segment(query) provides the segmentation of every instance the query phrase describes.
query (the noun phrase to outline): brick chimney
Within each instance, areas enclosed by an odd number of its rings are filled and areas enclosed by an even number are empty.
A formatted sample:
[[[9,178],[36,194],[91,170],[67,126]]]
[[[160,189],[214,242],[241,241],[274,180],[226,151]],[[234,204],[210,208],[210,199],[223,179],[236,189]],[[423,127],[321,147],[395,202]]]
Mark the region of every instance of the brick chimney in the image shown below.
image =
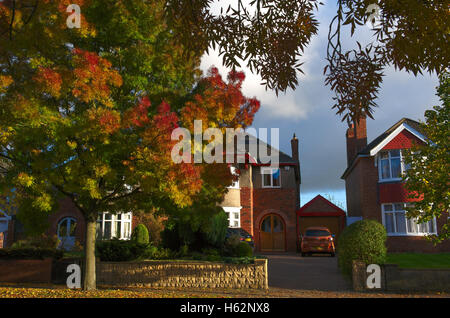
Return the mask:
[[[299,142],[294,132],[293,138],[291,140],[291,149],[292,157],[295,161],[298,164],[295,166],[296,180],[296,209],[300,208],[300,195],[301,175],[300,171],[299,150]]]
[[[294,132],[293,138],[291,140],[291,147],[292,157],[297,163],[299,160],[299,145],[298,140]]]
[[[367,135],[366,120],[366,116],[362,116],[357,124],[354,123],[348,128],[346,133],[347,153],[347,161],[349,166],[359,151],[361,151],[367,144]]]

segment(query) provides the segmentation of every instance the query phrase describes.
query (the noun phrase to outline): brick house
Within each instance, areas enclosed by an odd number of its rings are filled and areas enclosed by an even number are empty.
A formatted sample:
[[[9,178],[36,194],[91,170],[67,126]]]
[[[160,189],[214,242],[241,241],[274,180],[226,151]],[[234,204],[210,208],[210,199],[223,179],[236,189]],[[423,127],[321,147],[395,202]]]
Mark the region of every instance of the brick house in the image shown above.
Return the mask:
[[[404,149],[409,149],[415,144],[423,144],[427,139],[421,132],[419,123],[411,119],[403,118],[368,144],[367,139],[366,119],[362,118],[359,123],[350,127],[346,132],[347,154],[347,168],[341,178],[345,180],[347,204],[347,214],[349,219],[375,219],[384,225],[388,233],[387,247],[389,252],[450,252],[450,240],[435,247],[423,237],[429,234],[436,234],[439,228],[446,222],[448,215],[444,215],[427,223],[417,224],[414,219],[407,219],[405,215],[405,205],[413,204],[413,200],[408,198],[408,194],[404,187],[404,183],[401,176],[407,168],[402,159]]]
[[[252,162],[236,165],[231,169],[235,172],[239,171],[239,181],[231,186],[221,205],[229,217],[230,227],[241,227],[253,235],[257,249],[267,251],[296,251],[296,212],[300,203],[300,174],[298,156],[298,140],[294,137],[291,142],[293,156],[291,157],[279,151],[279,169],[273,169],[260,162],[257,154],[248,153],[247,157],[252,158]],[[85,243],[85,224],[83,216],[68,197],[60,201],[58,211],[49,217],[49,227],[47,234],[52,236],[56,234],[64,248],[72,248],[76,242]],[[131,212],[116,214],[106,213],[99,214],[97,225],[97,233],[98,239],[108,239],[112,238],[129,239],[132,231],[140,222],[139,216]],[[8,217],[8,231],[4,232],[6,237],[4,246],[8,248],[13,242],[22,238],[22,232],[20,224],[13,215]],[[258,147],[264,144],[271,151],[271,147],[257,139]],[[250,139],[245,140],[249,143]]]
[[[239,181],[231,186],[221,205],[229,217],[230,227],[242,228],[252,235],[254,239],[256,251],[288,251],[295,252],[297,248],[297,232],[296,211],[300,205],[300,187],[301,181],[298,146],[298,139],[294,136],[291,141],[292,157],[279,150],[279,168],[272,168],[267,164],[262,164],[257,153],[252,153],[249,149],[248,156],[253,159],[244,164],[236,165],[231,169],[239,174]],[[249,142],[255,142],[259,146],[267,146],[270,152],[273,148],[255,137],[249,136]]]

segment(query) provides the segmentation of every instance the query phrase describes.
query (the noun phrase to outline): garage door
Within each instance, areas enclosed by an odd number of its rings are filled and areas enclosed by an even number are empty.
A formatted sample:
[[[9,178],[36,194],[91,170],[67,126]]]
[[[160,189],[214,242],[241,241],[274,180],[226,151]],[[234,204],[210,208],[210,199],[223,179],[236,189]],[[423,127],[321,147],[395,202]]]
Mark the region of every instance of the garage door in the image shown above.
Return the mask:
[[[331,233],[335,235],[337,239],[341,231],[340,217],[317,217],[313,216],[315,217],[300,217],[299,220],[300,229],[300,233],[304,235],[306,228],[314,226],[325,227],[327,227],[331,232]]]

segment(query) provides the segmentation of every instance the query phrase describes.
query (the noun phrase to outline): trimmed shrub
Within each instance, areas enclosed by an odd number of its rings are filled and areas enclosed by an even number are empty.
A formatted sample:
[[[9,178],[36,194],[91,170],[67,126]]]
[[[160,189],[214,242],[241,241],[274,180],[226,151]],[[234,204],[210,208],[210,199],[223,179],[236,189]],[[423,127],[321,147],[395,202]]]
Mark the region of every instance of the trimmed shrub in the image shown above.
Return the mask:
[[[344,229],[339,238],[337,247],[338,257],[338,265],[344,275],[351,277],[353,260],[357,260],[365,262],[367,264],[383,264],[386,260],[387,251],[386,244],[387,234],[384,226],[375,220],[362,220],[354,223]]]
[[[25,247],[19,248],[0,249],[0,259],[40,259],[49,258],[60,259],[63,257],[64,253],[62,250],[47,248]]]
[[[177,254],[168,249],[159,248],[150,244],[140,244],[134,241],[126,241],[115,239],[107,241],[100,241],[96,243],[96,256],[100,258],[101,261],[109,261],[113,262],[128,261],[148,259],[153,259],[157,260],[162,259],[174,259]]]
[[[149,247],[147,244],[140,244],[134,241],[126,241],[115,239],[107,241],[100,241],[96,243],[96,254],[100,259],[102,261],[128,261],[135,260],[140,258],[145,257]]]
[[[147,227],[143,224],[139,224],[134,230],[131,237],[132,240],[139,244],[148,244],[149,242],[149,233]]]

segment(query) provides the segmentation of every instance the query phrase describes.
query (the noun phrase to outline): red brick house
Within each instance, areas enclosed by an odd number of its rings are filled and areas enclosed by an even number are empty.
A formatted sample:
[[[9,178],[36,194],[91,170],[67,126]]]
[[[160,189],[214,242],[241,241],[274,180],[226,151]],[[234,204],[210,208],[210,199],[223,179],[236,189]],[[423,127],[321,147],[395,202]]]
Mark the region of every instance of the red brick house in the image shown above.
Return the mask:
[[[248,152],[248,156],[253,159],[245,164],[235,165],[232,169],[239,172],[239,181],[230,187],[221,205],[229,217],[230,227],[242,228],[252,235],[254,239],[256,251],[269,252],[273,251],[280,252],[288,251],[295,252],[297,248],[297,230],[296,211],[300,205],[300,187],[301,181],[298,146],[298,139],[294,136],[291,141],[292,157],[280,151],[279,152],[279,168],[273,168],[266,164],[261,163],[257,153]],[[258,147],[265,146],[272,152],[274,148],[254,137],[248,136],[256,140],[248,140],[258,144]]]
[[[407,168],[403,161],[403,150],[411,148],[413,144],[423,144],[427,139],[421,132],[419,123],[411,119],[403,118],[368,144],[367,139],[366,119],[362,118],[359,123],[350,127],[346,134],[348,167],[342,176],[346,183],[347,212],[348,218],[375,219],[384,225],[388,233],[387,245],[390,252],[450,252],[450,240],[435,247],[423,236],[437,233],[438,229],[445,223],[448,215],[444,215],[440,218],[421,224],[417,224],[414,219],[407,219],[405,215],[405,206],[413,203],[404,187],[404,183],[401,176]]]
[[[258,153],[247,153],[245,157],[253,159],[243,164],[236,164],[232,169],[239,172],[239,181],[230,187],[222,205],[229,218],[230,227],[241,227],[254,236],[255,246],[258,251],[295,251],[297,242],[296,235],[296,212],[300,204],[300,171],[298,155],[298,140],[294,137],[291,142],[293,156],[291,157],[279,151],[279,167],[275,169],[261,162],[258,157]],[[49,224],[48,235],[57,235],[63,246],[70,249],[77,242],[83,244],[85,240],[85,224],[83,215],[68,198],[60,201],[59,210],[49,217]],[[98,239],[108,239],[112,238],[129,239],[133,228],[139,224],[139,217],[131,212],[116,214],[106,213],[99,214],[97,226]],[[8,230],[4,229],[5,237],[5,247],[9,246],[15,241],[21,238],[21,227],[14,215],[8,217]],[[258,139],[256,143],[260,146],[267,146],[270,153],[274,149]],[[247,137],[246,142],[251,142]]]

